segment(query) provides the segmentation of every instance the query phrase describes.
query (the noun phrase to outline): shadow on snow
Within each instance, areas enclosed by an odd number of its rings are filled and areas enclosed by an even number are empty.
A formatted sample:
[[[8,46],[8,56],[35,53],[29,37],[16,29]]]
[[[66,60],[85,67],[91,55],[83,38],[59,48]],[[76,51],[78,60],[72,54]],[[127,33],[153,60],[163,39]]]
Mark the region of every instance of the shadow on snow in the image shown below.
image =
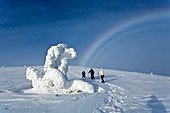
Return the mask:
[[[150,99],[147,104],[147,105],[151,110],[152,112],[150,113],[167,113],[167,112],[162,102],[160,100],[159,101],[155,95],[151,95],[150,98]]]

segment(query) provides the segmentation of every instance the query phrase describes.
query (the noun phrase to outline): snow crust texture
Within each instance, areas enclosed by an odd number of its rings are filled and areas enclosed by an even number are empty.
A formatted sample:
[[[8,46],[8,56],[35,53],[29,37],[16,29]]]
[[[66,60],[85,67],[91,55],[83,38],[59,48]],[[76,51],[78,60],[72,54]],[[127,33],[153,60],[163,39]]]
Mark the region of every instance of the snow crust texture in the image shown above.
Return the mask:
[[[39,73],[39,76],[31,76],[27,79],[32,79],[36,80],[41,84],[35,84],[40,88],[35,88],[31,89],[33,84],[24,78],[27,67],[8,67],[0,68],[0,113],[31,113],[49,113],[111,113],[170,113],[170,87],[166,87],[170,85],[170,77],[132,72],[119,71],[113,70],[109,70],[105,69],[105,83],[103,84],[96,74],[95,76],[96,80],[82,79],[80,73],[83,70],[88,71],[90,68],[85,67],[69,66],[67,76],[68,78],[74,81],[68,80],[67,79],[64,85],[64,89],[58,89],[54,87],[48,87],[42,86],[41,82],[45,74],[44,71],[42,74],[43,66],[36,66],[37,69],[29,67],[30,71],[29,72],[36,75]],[[78,90],[84,89],[83,84],[84,83],[91,85],[92,84],[95,89],[95,93],[77,93],[73,95],[69,94],[68,95],[62,94],[41,94],[44,93],[53,93],[54,91],[68,93],[74,92],[75,89],[78,92]],[[83,82],[81,85],[80,80],[89,81],[87,82]],[[72,82],[76,82],[80,85],[77,86]],[[100,69],[95,69],[96,73]],[[85,85],[85,88],[90,88]],[[41,93],[40,95],[36,92]],[[79,78],[79,80],[74,79]]]
[[[76,57],[76,53],[74,49],[72,48],[68,48],[66,44],[58,44],[57,46],[53,46],[50,48],[49,49],[46,56],[46,60],[44,66],[44,74],[42,74],[39,70],[32,67],[28,67],[26,71],[26,77],[27,79],[32,81],[32,85],[33,89],[32,90],[35,94],[37,90],[38,92],[39,93],[65,93],[63,94],[74,92],[82,92],[93,93],[94,91],[94,86],[89,83],[81,80],[77,80],[69,81],[67,77],[68,67],[69,60],[73,59]],[[30,90],[29,92],[31,92]]]
[[[127,97],[127,92],[122,88],[112,84],[108,83],[105,83],[108,85],[109,89],[106,93],[107,94],[107,98],[105,98],[105,104],[99,107],[99,110],[105,113],[122,113],[126,112],[126,111],[123,106],[125,106],[125,101]]]

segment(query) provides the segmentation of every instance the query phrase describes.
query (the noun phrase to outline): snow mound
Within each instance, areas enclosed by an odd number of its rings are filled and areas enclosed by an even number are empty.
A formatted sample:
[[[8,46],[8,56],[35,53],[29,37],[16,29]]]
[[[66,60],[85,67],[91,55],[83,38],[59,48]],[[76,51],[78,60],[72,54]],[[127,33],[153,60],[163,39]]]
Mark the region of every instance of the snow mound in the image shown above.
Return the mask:
[[[69,89],[72,91],[79,91],[84,92],[93,93],[94,92],[94,88],[90,83],[82,81],[83,80],[74,80],[73,83]]]
[[[67,45],[65,44],[58,44],[57,46],[53,46],[48,50],[44,67],[45,74],[41,74],[41,73],[39,70],[32,67],[28,67],[26,71],[26,77],[27,79],[32,81],[33,92],[35,93],[37,91],[40,93],[62,93],[64,94],[72,92],[77,92],[81,91],[82,92],[93,93],[94,91],[94,87],[90,83],[80,80],[73,80],[71,84],[70,80],[69,82],[67,77],[68,67],[69,60],[73,59],[76,57],[76,53],[74,49],[72,48],[67,48]],[[30,90],[29,91],[30,93]]]

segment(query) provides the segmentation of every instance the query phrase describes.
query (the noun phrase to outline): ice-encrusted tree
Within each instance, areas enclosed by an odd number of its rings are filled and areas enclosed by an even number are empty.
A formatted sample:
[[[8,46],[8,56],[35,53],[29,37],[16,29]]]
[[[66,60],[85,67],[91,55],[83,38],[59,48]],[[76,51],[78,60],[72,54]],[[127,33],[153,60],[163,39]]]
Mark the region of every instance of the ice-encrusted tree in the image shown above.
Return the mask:
[[[50,48],[49,49],[47,53],[45,62],[44,67],[45,74],[41,78],[41,73],[36,69],[32,67],[28,67],[26,73],[27,80],[28,79],[32,81],[32,85],[34,89],[38,89],[40,88],[47,91],[46,92],[58,93],[56,92],[64,93],[80,91],[84,92],[93,93],[94,91],[94,87],[90,83],[79,80],[68,81],[67,74],[68,70],[68,66],[69,60],[73,59],[76,57],[76,53],[74,49],[72,48],[68,48],[66,44],[58,44],[57,46],[53,46]]]

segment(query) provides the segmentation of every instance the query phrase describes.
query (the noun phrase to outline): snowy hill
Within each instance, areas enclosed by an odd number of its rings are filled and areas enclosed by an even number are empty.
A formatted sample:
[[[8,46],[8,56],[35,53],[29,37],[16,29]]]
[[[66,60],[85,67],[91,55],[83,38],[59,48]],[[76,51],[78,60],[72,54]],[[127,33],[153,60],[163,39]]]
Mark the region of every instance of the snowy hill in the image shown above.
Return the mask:
[[[122,113],[170,113],[170,77],[139,73],[108,70],[104,69],[105,73],[105,77],[106,83],[100,83],[99,77],[97,73],[99,70],[95,68],[95,80],[90,80],[90,75],[86,73],[90,70],[90,68],[86,67],[69,66],[67,76],[69,80],[77,79],[85,81],[91,83],[94,87],[96,89],[94,93],[87,93],[79,92],[72,94],[60,94],[62,95],[54,94],[47,94],[27,93],[23,91],[33,88],[32,87],[32,82],[26,79],[26,67],[0,68],[0,113]],[[87,77],[85,80],[81,78],[81,73],[84,69]],[[39,70],[43,70],[43,67],[37,67]]]

